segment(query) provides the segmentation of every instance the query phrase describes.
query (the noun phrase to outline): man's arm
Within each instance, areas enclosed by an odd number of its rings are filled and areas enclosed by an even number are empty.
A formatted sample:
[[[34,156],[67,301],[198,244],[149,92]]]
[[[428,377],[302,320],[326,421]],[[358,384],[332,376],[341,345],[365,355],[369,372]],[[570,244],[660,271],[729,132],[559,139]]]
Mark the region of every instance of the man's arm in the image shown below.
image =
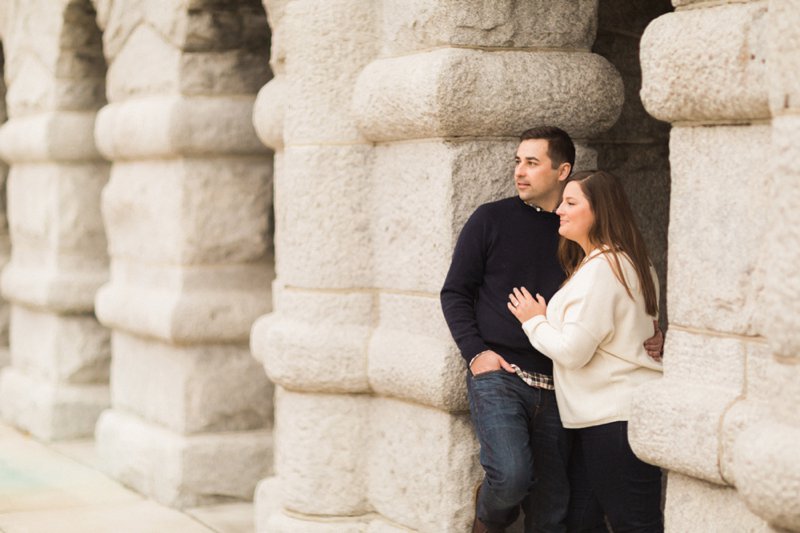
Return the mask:
[[[488,244],[486,237],[484,224],[480,213],[476,212],[469,219],[462,230],[455,247],[451,264],[440,293],[440,300],[444,316],[453,337],[466,363],[474,374],[502,368],[514,372],[500,355],[489,349],[482,338],[477,322],[475,305],[480,287],[483,283]]]

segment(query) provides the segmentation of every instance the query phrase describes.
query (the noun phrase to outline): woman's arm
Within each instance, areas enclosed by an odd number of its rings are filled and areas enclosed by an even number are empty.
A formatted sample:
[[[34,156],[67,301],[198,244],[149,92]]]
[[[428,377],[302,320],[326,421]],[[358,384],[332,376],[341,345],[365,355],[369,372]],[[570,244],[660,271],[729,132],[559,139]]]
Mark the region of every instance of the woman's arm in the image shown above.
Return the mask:
[[[577,369],[586,365],[593,357],[600,342],[590,333],[578,324],[573,322],[564,324],[560,330],[556,328],[542,315],[538,315],[523,323],[522,327],[532,345],[538,350],[549,357],[554,361],[569,369]]]

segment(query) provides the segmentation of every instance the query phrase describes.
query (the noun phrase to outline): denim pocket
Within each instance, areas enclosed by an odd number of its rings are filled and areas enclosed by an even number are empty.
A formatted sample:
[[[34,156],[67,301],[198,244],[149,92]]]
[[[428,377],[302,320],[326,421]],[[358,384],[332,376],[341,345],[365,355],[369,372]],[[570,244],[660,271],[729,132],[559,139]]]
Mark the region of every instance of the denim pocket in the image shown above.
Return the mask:
[[[507,374],[512,375],[502,368],[500,369],[487,371],[471,376],[473,380],[478,380],[498,374]]]

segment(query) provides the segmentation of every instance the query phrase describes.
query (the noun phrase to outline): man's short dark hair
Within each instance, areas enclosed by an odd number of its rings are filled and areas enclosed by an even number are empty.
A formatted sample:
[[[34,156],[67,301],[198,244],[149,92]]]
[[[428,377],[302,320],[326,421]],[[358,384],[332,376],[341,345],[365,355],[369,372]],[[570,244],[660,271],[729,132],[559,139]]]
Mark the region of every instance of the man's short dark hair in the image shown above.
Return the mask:
[[[569,135],[563,130],[554,126],[538,126],[524,131],[520,136],[520,142],[533,139],[543,139],[548,141],[548,156],[551,160],[554,169],[563,163],[568,162],[572,168],[574,168],[575,156],[575,147],[573,142]]]

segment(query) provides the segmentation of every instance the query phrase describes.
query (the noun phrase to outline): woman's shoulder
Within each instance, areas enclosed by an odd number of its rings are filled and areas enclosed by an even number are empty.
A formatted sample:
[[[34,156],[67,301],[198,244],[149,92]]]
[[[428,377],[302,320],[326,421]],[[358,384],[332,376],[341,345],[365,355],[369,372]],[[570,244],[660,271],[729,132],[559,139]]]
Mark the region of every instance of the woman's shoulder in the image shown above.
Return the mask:
[[[601,282],[612,279],[619,283],[617,275],[617,264],[628,282],[638,285],[636,270],[629,256],[623,252],[617,252],[609,250],[603,250],[589,257],[579,270],[578,273],[583,270],[585,278],[589,278],[595,282]]]

